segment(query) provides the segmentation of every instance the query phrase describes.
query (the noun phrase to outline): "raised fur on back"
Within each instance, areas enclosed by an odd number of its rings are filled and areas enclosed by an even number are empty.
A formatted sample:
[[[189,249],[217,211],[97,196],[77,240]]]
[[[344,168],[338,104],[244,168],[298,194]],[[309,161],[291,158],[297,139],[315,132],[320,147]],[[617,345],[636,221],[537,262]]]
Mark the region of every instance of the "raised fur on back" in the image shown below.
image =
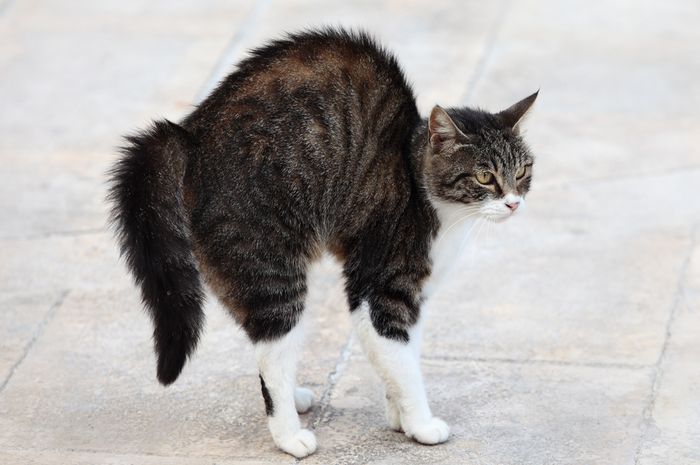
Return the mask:
[[[384,333],[406,339],[406,326],[416,319],[419,299],[417,283],[429,273],[428,260],[411,260],[411,248],[427,254],[431,232],[436,223],[414,174],[417,167],[411,153],[411,134],[420,121],[412,92],[394,58],[365,34],[352,34],[346,31],[327,30],[290,36],[254,52],[182,123],[200,144],[189,166],[190,212],[197,256],[208,281],[226,303],[253,341],[275,339],[295,325],[301,311],[306,290],[306,265],[324,246],[343,259],[351,308],[356,308],[362,299],[371,299],[386,310],[374,312]],[[379,286],[387,287],[390,297],[373,289]],[[399,284],[391,283],[398,276],[410,275]],[[391,305],[392,300],[402,301],[400,309]]]

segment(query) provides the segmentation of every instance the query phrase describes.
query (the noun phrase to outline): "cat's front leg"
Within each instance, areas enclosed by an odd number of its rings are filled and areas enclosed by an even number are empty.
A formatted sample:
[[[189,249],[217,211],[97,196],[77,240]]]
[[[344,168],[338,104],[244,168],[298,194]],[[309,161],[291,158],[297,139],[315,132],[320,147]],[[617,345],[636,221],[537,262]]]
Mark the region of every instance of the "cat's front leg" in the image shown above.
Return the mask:
[[[385,409],[387,421],[391,429],[398,432],[403,431],[401,423],[401,413],[395,394],[393,397],[387,390],[385,397]],[[420,365],[420,358],[422,338],[422,324],[424,320],[422,310],[418,320],[411,329],[409,333],[409,344],[412,349],[418,363]]]
[[[407,330],[408,342],[392,336],[388,328],[376,327],[382,324],[391,324],[386,319],[378,317],[372,318],[370,311],[382,312],[381,308],[371,309],[365,301],[360,307],[353,312],[353,322],[355,330],[368,357],[385,384],[387,395],[387,415],[392,429],[402,429],[406,435],[423,444],[436,444],[446,441],[449,436],[449,427],[444,421],[432,415],[427,400],[421,372],[416,344],[420,344],[420,325],[414,325]]]

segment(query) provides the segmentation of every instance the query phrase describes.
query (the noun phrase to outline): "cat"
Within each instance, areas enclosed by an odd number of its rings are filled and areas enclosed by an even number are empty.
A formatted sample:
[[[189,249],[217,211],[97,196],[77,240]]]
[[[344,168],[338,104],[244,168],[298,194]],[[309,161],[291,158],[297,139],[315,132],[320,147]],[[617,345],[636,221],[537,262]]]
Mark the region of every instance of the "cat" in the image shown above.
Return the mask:
[[[142,300],[153,321],[158,380],[165,386],[175,381],[195,346],[203,326],[204,282],[210,288],[254,344],[268,424],[274,443],[282,450],[301,459],[317,449],[314,433],[301,427],[298,414],[311,408],[314,393],[296,385],[296,364],[302,339],[307,266],[326,250],[341,262],[352,320],[358,339],[385,385],[388,426],[425,445],[447,441],[450,427],[430,411],[419,365],[422,301],[435,287],[432,277],[448,273],[471,218],[502,221],[517,212],[531,184],[533,157],[520,132],[521,122],[537,97],[537,92],[496,114],[470,108],[433,108],[428,118],[420,117],[412,90],[394,56],[376,43],[368,33],[324,28],[291,34],[257,49],[179,124],[164,120],[131,137],[110,173],[111,216],[122,254],[142,294]]]

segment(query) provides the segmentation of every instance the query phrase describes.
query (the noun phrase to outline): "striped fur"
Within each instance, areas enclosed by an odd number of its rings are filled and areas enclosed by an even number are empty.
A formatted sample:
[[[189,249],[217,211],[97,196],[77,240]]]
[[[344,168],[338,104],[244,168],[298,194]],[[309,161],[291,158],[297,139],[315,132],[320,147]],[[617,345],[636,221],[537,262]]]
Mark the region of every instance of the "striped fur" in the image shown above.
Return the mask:
[[[442,421],[431,417],[421,386],[403,389],[401,383],[422,383],[417,362],[422,287],[431,272],[431,246],[442,227],[440,205],[509,214],[503,199],[522,199],[530,187],[533,158],[518,132],[518,124],[534,101],[536,94],[497,114],[467,108],[442,110],[438,106],[427,120],[419,116],[413,93],[394,57],[365,34],[327,28],[288,36],[255,50],[181,123],[158,122],[150,129],[131,138],[111,176],[112,216],[125,259],[142,291],[143,301],[153,318],[159,381],[173,383],[195,346],[203,320],[200,275],[256,345],[263,394],[274,440],[283,449],[299,458],[316,450],[314,434],[300,429],[295,409],[308,409],[312,394],[294,385],[296,352],[303,333],[295,328],[303,315],[307,265],[326,249],[342,262],[350,308],[354,311],[366,347],[389,387],[392,424],[420,442],[444,442],[450,431]],[[475,175],[488,170],[494,182],[480,185]],[[407,364],[406,371],[391,366],[392,360]],[[421,407],[414,412],[404,410],[412,405]]]

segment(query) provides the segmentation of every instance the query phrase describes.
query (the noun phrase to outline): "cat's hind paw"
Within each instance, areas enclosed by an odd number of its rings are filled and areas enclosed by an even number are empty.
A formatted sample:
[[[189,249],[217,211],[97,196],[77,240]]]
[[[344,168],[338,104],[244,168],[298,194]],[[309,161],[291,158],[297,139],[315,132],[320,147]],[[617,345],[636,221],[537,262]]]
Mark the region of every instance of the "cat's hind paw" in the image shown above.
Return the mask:
[[[298,413],[305,413],[309,411],[313,403],[315,396],[313,392],[310,389],[302,387],[296,387],[294,393],[295,408]]]
[[[448,439],[450,432],[449,426],[442,420],[436,417],[432,417],[430,420],[423,424],[415,426],[406,431],[406,435],[412,438],[421,444],[432,445],[442,443]]]
[[[278,447],[285,452],[297,458],[303,458],[315,452],[317,448],[317,443],[314,433],[306,429],[301,429],[293,435],[274,442],[276,442]]]
[[[395,431],[399,432],[402,431],[401,421],[400,416],[400,412],[397,406],[393,402],[392,400],[388,399],[386,401],[386,417],[390,428]]]

